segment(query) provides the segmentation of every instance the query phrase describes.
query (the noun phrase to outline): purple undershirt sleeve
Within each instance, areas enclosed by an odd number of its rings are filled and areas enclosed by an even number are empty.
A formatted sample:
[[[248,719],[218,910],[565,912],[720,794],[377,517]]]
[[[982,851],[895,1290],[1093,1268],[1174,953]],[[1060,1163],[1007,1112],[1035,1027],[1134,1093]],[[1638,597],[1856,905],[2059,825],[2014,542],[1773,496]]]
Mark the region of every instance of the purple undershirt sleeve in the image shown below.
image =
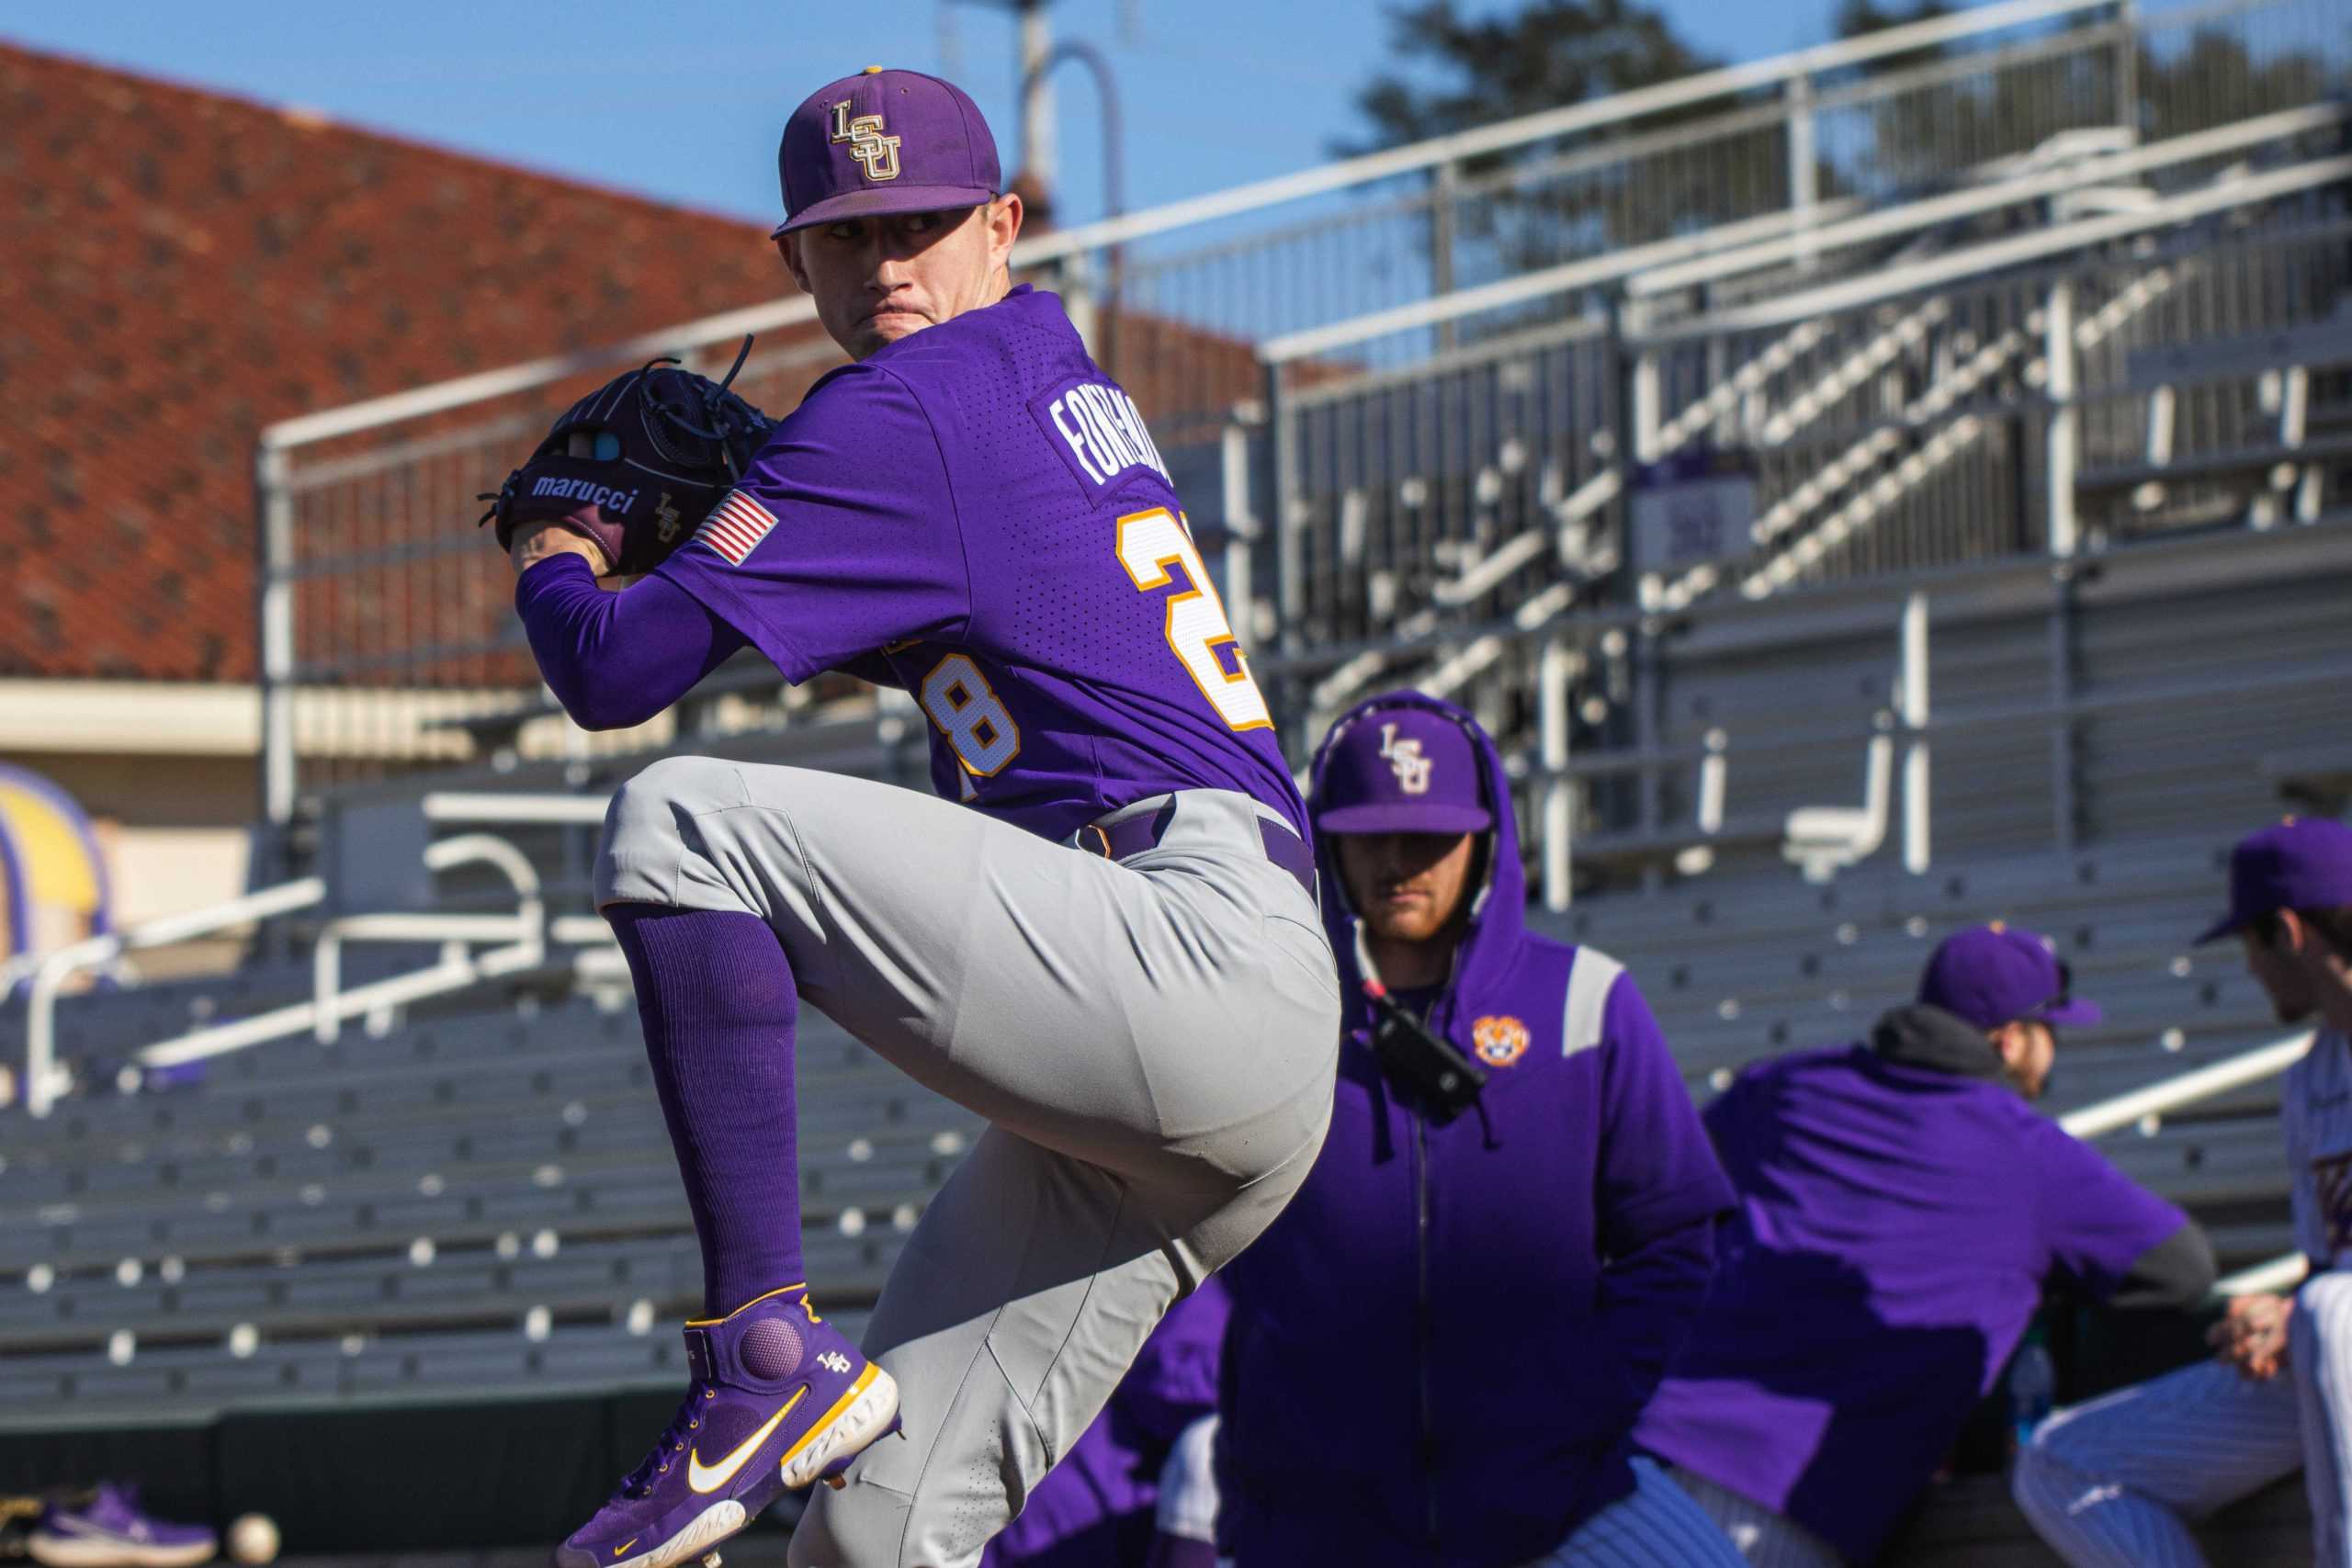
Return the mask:
[[[590,730],[622,728],[643,723],[670,705],[747,643],[739,632],[679,586],[661,576],[650,576],[615,593],[601,590],[589,565],[578,556],[560,555],[533,565],[517,579],[515,604],[544,679],[574,721]]]

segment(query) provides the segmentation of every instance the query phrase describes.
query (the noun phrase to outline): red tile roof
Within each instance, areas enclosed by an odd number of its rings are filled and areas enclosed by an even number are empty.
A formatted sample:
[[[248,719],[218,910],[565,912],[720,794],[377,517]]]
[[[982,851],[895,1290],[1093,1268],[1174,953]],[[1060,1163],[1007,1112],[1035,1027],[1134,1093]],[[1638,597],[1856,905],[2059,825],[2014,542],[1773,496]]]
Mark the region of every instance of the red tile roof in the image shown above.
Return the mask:
[[[0,604],[0,677],[247,681],[254,675],[254,440],[266,423],[494,367],[611,342],[792,291],[762,225],[695,211],[219,95],[0,43],[0,527],[15,549]],[[1140,312],[1120,316],[1114,364],[1168,443],[1215,434],[1188,414],[1259,394],[1255,357],[1247,344]],[[744,381],[770,412],[783,412],[831,358]],[[473,621],[503,616],[504,577],[485,556],[462,595]],[[763,352],[815,329],[763,336]],[[579,389],[548,389],[550,412]],[[476,472],[452,493],[495,481]]]
[[[251,455],[258,428],[275,420],[765,300],[790,288],[761,228],[0,42],[0,525],[15,547],[0,604],[0,675],[244,681],[253,675],[254,530]]]

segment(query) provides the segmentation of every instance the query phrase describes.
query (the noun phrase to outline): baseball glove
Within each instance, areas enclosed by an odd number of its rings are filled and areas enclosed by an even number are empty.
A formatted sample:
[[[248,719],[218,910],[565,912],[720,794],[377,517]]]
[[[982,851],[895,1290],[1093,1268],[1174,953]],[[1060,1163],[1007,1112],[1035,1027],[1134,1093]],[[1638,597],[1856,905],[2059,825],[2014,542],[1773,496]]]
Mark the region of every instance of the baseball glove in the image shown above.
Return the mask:
[[[538,522],[554,523],[598,545],[614,573],[649,572],[684,540],[739,479],[773,428],[767,415],[728,389],[750,349],[749,336],[724,379],[715,384],[662,358],[610,381],[561,415],[526,462],[510,474],[498,491],[477,497],[492,503],[477,525],[493,522],[499,548],[511,550],[517,527]]]

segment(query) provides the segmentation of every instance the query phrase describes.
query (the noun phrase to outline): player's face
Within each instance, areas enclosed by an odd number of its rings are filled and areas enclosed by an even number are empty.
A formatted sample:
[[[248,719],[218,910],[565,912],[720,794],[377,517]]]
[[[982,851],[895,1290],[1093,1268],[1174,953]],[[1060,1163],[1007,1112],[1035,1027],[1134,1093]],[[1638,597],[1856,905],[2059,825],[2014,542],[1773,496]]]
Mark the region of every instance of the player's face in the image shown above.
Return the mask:
[[[2038,1098],[2045,1091],[2054,1062],[2055,1038],[2053,1031],[2046,1024],[2030,1021],[2018,1021],[2003,1026],[1996,1041],[2012,1083],[2029,1099]]]
[[[2250,929],[2240,933],[2248,970],[2266,992],[2279,1023],[2300,1023],[2312,1013],[2316,1004],[2309,976],[2290,942],[2290,934],[2282,923],[2267,925],[2267,932]]]
[[[854,358],[863,359],[891,343],[1002,298],[1010,284],[1004,268],[1023,216],[1020,197],[1009,195],[983,207],[851,220],[795,231],[784,236],[779,248],[800,287],[810,295],[828,333]]]
[[[1336,836],[1339,864],[1351,905],[1375,937],[1391,942],[1426,942],[1442,933],[1464,903],[1476,857],[1476,835],[1391,833]]]

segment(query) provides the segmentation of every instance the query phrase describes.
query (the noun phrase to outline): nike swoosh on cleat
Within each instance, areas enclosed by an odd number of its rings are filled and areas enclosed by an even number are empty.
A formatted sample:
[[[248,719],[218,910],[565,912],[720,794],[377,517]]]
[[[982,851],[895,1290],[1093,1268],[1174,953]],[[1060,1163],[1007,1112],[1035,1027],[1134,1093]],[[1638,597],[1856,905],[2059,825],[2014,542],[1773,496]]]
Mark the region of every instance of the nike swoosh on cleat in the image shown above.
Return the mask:
[[[620,1556],[635,1544],[639,1538],[633,1537],[628,1540],[612,1549],[612,1554],[616,1558]]]
[[[789,1400],[763,1424],[713,1467],[704,1467],[697,1451],[690,1454],[688,1479],[690,1489],[697,1494],[707,1494],[725,1485],[771,1436],[785,1418],[808,1393],[808,1384],[797,1389]]]

